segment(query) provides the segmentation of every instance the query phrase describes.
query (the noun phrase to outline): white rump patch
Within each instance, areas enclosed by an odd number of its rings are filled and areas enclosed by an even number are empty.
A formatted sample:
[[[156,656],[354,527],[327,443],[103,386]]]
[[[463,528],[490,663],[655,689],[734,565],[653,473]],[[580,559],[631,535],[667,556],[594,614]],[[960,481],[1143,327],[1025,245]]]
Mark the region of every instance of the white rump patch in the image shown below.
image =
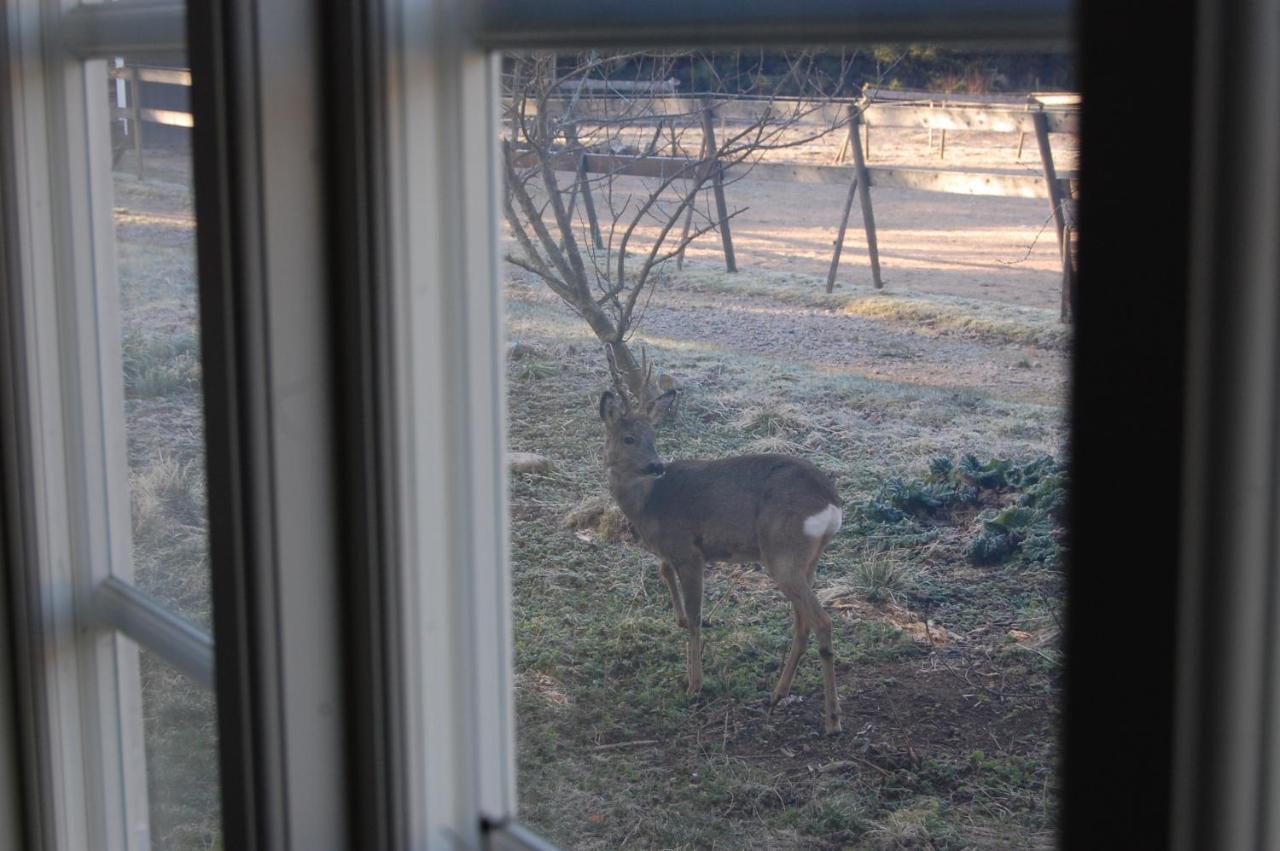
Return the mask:
[[[803,529],[805,535],[816,539],[835,534],[841,527],[843,515],[841,509],[834,504],[830,504],[824,509],[805,519]]]

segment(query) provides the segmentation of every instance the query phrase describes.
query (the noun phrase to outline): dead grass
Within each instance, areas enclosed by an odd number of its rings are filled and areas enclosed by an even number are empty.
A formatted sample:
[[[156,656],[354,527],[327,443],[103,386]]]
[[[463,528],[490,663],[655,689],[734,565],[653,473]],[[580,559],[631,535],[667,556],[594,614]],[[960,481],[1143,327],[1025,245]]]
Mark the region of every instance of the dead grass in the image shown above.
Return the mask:
[[[1064,349],[1070,341],[1069,331],[1050,310],[935,294],[896,293],[843,284],[832,294],[825,293],[825,281],[815,277],[759,270],[733,275],[713,266],[690,267],[674,275],[673,286],[693,291],[762,297],[785,303],[889,322],[915,333],[962,335],[994,343],[1031,345],[1048,349]]]

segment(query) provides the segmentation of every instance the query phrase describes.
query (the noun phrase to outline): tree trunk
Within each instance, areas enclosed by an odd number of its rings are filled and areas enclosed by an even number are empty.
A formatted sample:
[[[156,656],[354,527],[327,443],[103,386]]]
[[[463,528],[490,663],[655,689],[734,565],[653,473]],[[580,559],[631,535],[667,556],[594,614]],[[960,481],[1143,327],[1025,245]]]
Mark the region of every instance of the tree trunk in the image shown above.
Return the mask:
[[[610,317],[606,314],[591,300],[586,303],[574,305],[584,317],[598,339],[608,347],[618,370],[622,375],[635,401],[642,403],[643,399],[645,374]]]

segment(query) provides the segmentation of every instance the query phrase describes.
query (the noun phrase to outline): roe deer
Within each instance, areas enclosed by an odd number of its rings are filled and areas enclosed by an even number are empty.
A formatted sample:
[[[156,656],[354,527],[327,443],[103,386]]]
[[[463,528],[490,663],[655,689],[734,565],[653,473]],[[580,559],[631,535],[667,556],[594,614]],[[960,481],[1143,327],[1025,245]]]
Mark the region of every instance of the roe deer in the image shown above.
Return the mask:
[[[798,662],[808,645],[810,631],[816,631],[823,670],[825,698],[824,727],[828,734],[841,731],[832,646],[832,622],[811,589],[818,560],[841,526],[842,514],[838,494],[827,476],[808,461],[783,454],[749,455],[713,460],[661,461],[655,447],[654,425],[666,415],[676,398],[675,389],[641,402],[639,411],[633,411],[619,382],[618,393],[605,391],[598,408],[606,430],[605,460],[609,490],[645,547],[660,558],[660,574],[668,585],[677,622],[688,629],[688,693],[697,693],[701,686],[701,614],[704,564],[719,561],[759,561],[793,607],[795,635],[771,698],[770,709],[788,695]]]

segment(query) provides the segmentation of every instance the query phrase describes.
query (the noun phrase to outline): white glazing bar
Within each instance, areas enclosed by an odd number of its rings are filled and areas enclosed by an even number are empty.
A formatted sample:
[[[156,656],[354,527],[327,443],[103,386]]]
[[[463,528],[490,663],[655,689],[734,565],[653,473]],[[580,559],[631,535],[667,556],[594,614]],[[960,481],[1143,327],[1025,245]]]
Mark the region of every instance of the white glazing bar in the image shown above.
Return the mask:
[[[83,4],[67,12],[61,20],[62,46],[71,53],[82,58],[105,57],[151,52],[180,52],[186,50],[186,3],[169,1],[146,2],[128,2]]]
[[[102,625],[118,631],[175,667],[205,689],[212,689],[214,680],[214,647],[212,639],[208,634],[129,584],[112,576],[99,584],[92,598],[93,617]]]

